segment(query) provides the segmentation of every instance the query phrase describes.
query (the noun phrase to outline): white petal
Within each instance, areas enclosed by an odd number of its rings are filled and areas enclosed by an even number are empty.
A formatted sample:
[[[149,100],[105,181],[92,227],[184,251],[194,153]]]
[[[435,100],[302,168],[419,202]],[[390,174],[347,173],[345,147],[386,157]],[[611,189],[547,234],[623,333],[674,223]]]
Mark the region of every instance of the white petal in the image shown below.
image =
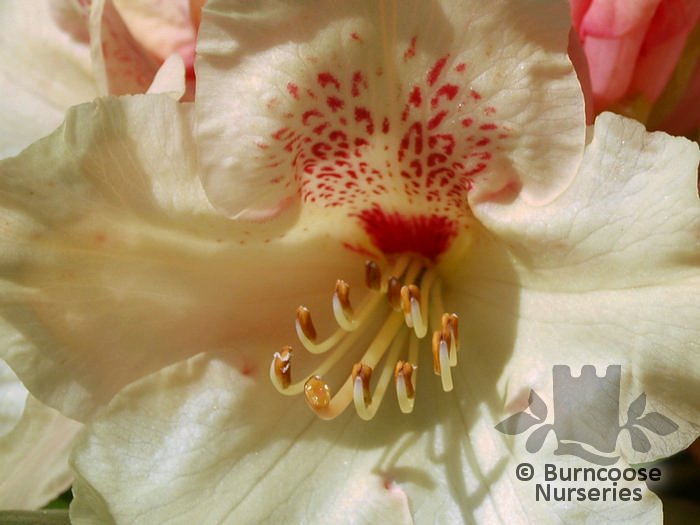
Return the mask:
[[[14,428],[21,417],[24,408],[27,395],[27,391],[11,369],[5,362],[0,360],[0,437],[4,436]]]
[[[366,423],[350,412],[331,422],[318,420],[300,399],[280,396],[266,383],[266,366],[256,367],[255,353],[244,358],[241,352],[231,365],[206,355],[194,357],[124,389],[90,427],[72,458],[77,477],[71,519],[77,525],[98,521],[119,523],[190,522],[194,521],[239,524],[276,523],[505,523],[509,524],[591,520],[651,523],[660,518],[658,500],[641,486],[645,498],[632,509],[618,502],[538,504],[534,500],[534,486],[515,480],[515,462],[504,435],[494,429],[496,411],[500,409],[493,382],[494,369],[484,355],[459,369],[454,393],[444,394],[428,366],[420,377],[416,411],[411,415],[402,415],[390,398],[374,420]],[[532,460],[539,469],[552,456],[545,454]],[[572,463],[557,459],[564,466]]]
[[[0,438],[0,498],[0,509],[36,509],[46,504],[68,488],[72,481],[72,475],[68,468],[68,457],[75,443],[77,434],[82,425],[63,416],[29,396],[21,419],[12,431]]]
[[[633,400],[643,393],[647,394],[647,410],[659,412],[680,427],[677,431],[665,436],[648,435],[653,446],[647,455],[634,452],[624,431],[618,438],[619,453],[631,463],[649,462],[675,453],[687,447],[700,433],[697,423],[700,413],[697,392],[700,370],[692,364],[700,360],[700,328],[697,322],[700,312],[696,299],[700,278],[617,290],[569,291],[545,291],[521,287],[512,268],[508,271],[508,254],[503,250],[498,255],[487,247],[476,247],[473,256],[501,268],[498,278],[485,277],[476,271],[448,293],[444,301],[460,315],[460,339],[464,348],[460,352],[460,361],[483,371],[487,365],[497,377],[499,395],[505,399],[502,418],[524,409],[531,389],[551,401],[553,390],[553,366],[568,365],[573,375],[578,376],[583,366],[594,365],[599,376],[603,376],[610,365],[621,365],[620,426],[626,422],[625,412]],[[469,362],[478,355],[479,362]]]
[[[476,2],[367,2],[257,2],[233,8],[229,2],[208,2],[198,38],[197,109],[205,187],[213,203],[232,216],[274,215],[300,199],[309,207],[337,207],[346,215],[371,208],[373,204],[404,211],[430,213],[446,206],[456,213],[466,210],[466,199],[449,194],[465,195],[472,185],[472,199],[494,199],[516,190],[529,202],[548,201],[568,184],[578,164],[584,143],[583,97],[566,52],[570,22],[565,4],[533,1]]]
[[[40,403],[28,393],[20,381],[4,361],[0,361],[0,509],[36,509],[46,504],[68,488],[73,478],[68,466],[68,456],[75,442],[75,436],[82,426]]]
[[[253,338],[282,322],[292,325],[300,293],[305,290],[312,297],[331,286],[339,271],[348,276],[362,271],[361,261],[327,236],[311,238],[302,231],[280,229],[280,224],[245,228],[219,215],[209,204],[198,181],[190,133],[190,106],[162,96],[143,95],[99,100],[70,110],[65,125],[50,137],[0,165],[0,232],[1,293],[0,350],[33,394],[46,403],[82,421],[128,382],[171,363],[208,349],[217,348],[237,338]],[[285,341],[272,339],[269,344],[282,345]],[[323,261],[315,255],[325,249]]]
[[[595,365],[598,376],[603,376],[609,365],[622,365],[620,404],[622,425],[626,420],[625,412],[635,398],[645,392],[647,398],[647,412],[655,411],[672,420],[680,429],[666,436],[647,435],[653,445],[648,454],[634,453],[626,436],[620,437],[618,443],[626,458],[632,463],[643,463],[669,456],[689,446],[700,435],[700,404],[697,394],[700,371],[694,364],[700,360],[700,328],[698,324],[700,309],[695,299],[700,288],[700,279],[660,286],[650,286],[621,291],[605,291],[571,294],[522,291],[518,310],[522,318],[518,325],[512,360],[505,369],[502,381],[511,400],[530,388],[551,393],[551,370],[553,365],[567,364],[576,376],[584,365]]]
[[[619,445],[630,462],[648,461],[671,454],[687,446],[697,436],[700,413],[697,392],[700,370],[694,365],[700,357],[700,310],[696,299],[700,289],[700,257],[697,234],[700,223],[700,202],[697,196],[698,147],[694,143],[660,133],[648,134],[639,123],[606,113],[598,118],[579,174],[567,191],[547,206],[535,207],[516,201],[508,205],[486,204],[475,206],[475,214],[503,243],[483,236],[452,283],[454,290],[449,298],[466,319],[465,344],[475,352],[498,348],[510,349],[502,359],[503,371],[500,384],[511,407],[521,405],[531,389],[547,393],[552,391],[552,366],[568,364],[575,375],[586,365],[594,365],[601,376],[609,365],[622,365],[621,407],[625,410],[636,397],[646,392],[650,407],[680,425],[678,431],[651,441],[653,446],[648,455],[638,454],[621,438]],[[469,319],[478,319],[491,309],[502,320],[492,328],[493,338],[476,344],[484,322],[469,327]]]
[[[0,132],[0,158],[16,154],[32,142],[50,133],[61,123],[66,109],[75,104],[91,100],[97,93],[91,70],[89,48],[86,42],[78,39],[76,33],[79,29],[74,19],[80,17],[67,0],[41,0],[31,3],[21,0],[7,0],[0,3],[0,113],[3,117]]]
[[[598,116],[578,175],[565,193],[547,206],[532,206],[520,200],[505,204],[486,203],[473,207],[476,217],[509,248],[520,280],[527,286],[554,291],[587,291],[605,289],[619,289],[667,283],[698,276],[700,251],[697,235],[700,224],[700,201],[697,194],[698,147],[696,143],[660,132],[647,134],[642,125],[630,119],[607,113]]]

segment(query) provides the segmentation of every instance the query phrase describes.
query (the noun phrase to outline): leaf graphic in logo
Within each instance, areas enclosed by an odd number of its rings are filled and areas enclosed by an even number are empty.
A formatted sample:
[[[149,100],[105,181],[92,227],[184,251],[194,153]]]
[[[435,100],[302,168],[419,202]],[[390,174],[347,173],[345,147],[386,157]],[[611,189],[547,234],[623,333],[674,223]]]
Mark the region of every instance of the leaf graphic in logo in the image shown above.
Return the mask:
[[[525,412],[519,412],[504,420],[495,426],[497,430],[505,434],[511,435],[520,434],[532,426],[542,422],[538,419]]]
[[[643,431],[637,428],[631,426],[626,428],[630,434],[632,446],[636,452],[648,452],[651,448],[651,443],[645,435]]]
[[[546,437],[550,430],[553,430],[553,424],[547,424],[535,429],[532,433],[528,438],[526,442],[526,450],[531,453],[538,452],[542,446]]]
[[[547,417],[547,413],[548,413],[546,405],[542,399],[538,396],[534,390],[531,390],[528,401],[530,410],[535,417],[539,418],[540,421],[544,421]]]
[[[642,426],[658,435],[664,436],[670,434],[678,429],[678,425],[676,424],[668,418],[656,412],[650,412],[642,418],[635,421],[633,424]]]
[[[638,398],[631,403],[628,409],[627,413],[628,423],[640,418],[644,411],[646,404],[646,394],[642,393]]]

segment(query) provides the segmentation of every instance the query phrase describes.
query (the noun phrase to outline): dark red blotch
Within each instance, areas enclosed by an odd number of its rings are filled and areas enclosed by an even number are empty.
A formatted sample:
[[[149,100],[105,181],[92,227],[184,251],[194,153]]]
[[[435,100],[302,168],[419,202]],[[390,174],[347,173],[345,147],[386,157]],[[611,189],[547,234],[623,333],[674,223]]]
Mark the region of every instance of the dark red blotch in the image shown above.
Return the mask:
[[[434,215],[407,215],[397,212],[387,212],[377,206],[354,215],[360,220],[363,228],[370,237],[373,244],[385,255],[408,253],[418,254],[430,260],[435,260],[448,249],[452,239],[459,232],[457,223],[444,216]]]

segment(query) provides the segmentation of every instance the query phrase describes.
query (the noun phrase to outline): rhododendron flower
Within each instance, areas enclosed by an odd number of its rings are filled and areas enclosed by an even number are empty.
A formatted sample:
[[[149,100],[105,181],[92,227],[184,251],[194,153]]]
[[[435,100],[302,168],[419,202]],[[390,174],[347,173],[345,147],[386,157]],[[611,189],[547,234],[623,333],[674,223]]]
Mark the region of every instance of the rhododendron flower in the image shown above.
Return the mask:
[[[683,91],[690,97],[697,95],[695,72],[697,60],[697,45],[691,45],[688,56],[684,56],[689,36],[700,18],[700,3],[693,0],[642,0],[633,2],[616,0],[569,0],[572,10],[573,27],[581,39],[588,62],[595,113],[610,109],[623,111],[646,123],[654,105],[667,87],[678,65],[684,69],[668,88],[672,93],[673,103],[665,99],[653,116],[653,127],[665,129],[675,133],[693,131],[700,123],[692,103],[680,104]],[[672,119],[669,114],[677,103],[680,114]]]
[[[622,365],[621,406],[646,393],[649,408],[672,420],[679,430],[654,440],[643,454],[620,438],[621,463],[648,461],[686,447],[698,434],[697,372],[687,365],[698,357],[698,201],[694,190],[699,156],[697,144],[660,133],[648,135],[638,123],[607,113],[586,129],[581,89],[566,54],[570,16],[559,2],[364,2],[263,2],[232,7],[230,2],[209,2],[204,12],[198,40],[197,97],[193,105],[159,94],[103,99],[71,109],[62,129],[0,165],[0,202],[4,233],[0,250],[3,356],[38,399],[87,424],[72,458],[75,475],[71,522],[358,523],[545,522],[593,519],[635,522],[660,520],[660,501],[642,485],[640,502],[536,502],[532,486],[515,478],[524,445],[493,426],[526,406],[531,389],[550,401],[552,366]],[[583,466],[553,454],[547,441],[540,455],[525,458]]]

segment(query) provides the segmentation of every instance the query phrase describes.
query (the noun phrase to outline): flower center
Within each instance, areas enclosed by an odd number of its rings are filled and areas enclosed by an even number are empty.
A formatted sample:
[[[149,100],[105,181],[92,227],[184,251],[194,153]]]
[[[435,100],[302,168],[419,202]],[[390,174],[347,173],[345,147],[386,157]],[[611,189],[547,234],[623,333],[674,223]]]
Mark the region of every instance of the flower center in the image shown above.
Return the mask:
[[[265,103],[275,125],[257,139],[253,160],[276,188],[287,188],[292,201],[296,190],[302,204],[301,218],[309,223],[343,221],[345,248],[387,262],[382,271],[375,261],[366,264],[366,284],[370,291],[356,310],[350,304],[348,284],[338,280],[333,298],[333,312],[339,328],[328,338],[319,341],[309,311],[301,306],[297,312],[297,334],[308,354],[323,354],[318,365],[296,382],[292,382],[292,360],[295,370],[306,370],[307,354],[296,355],[289,346],[274,354],[270,370],[271,381],[283,394],[302,394],[319,417],[333,419],[352,403],[362,419],[373,418],[393,378],[400,409],[407,414],[413,410],[416,388],[416,371],[422,347],[432,346],[433,366],[446,392],[452,389],[451,367],[457,365],[458,316],[444,312],[439,273],[460,259],[471,244],[476,230],[469,204],[470,192],[493,193],[520,183],[512,170],[501,169],[504,154],[512,150],[516,136],[499,108],[470,86],[480,72],[457,55],[420,52],[420,37],[409,38],[396,57],[367,52],[362,32],[350,36],[345,54],[362,68],[339,68],[336,62],[312,58],[308,72],[287,83],[284,97],[274,90]]]
[[[419,256],[402,255],[397,257],[388,271],[382,271],[376,261],[365,262],[365,283],[370,292],[356,310],[351,306],[349,285],[341,280],[337,281],[332,301],[333,313],[339,328],[325,340],[319,341],[309,310],[301,305],[297,311],[296,322],[297,336],[307,352],[325,356],[312,372],[296,383],[292,381],[292,363],[294,352],[288,345],[274,355],[270,369],[270,377],[277,390],[286,395],[304,394],[307,402],[320,418],[329,419],[336,417],[352,403],[361,418],[368,420],[374,417],[393,379],[399,407],[403,413],[412,413],[416,392],[416,372],[423,343],[431,328],[432,332],[431,342],[434,372],[441,377],[443,391],[449,391],[453,388],[451,368],[456,366],[459,343],[457,314],[444,313],[440,280],[432,262]],[[346,378],[334,394],[323,377],[350,354],[355,362],[348,367]],[[362,354],[359,347],[367,348]]]

